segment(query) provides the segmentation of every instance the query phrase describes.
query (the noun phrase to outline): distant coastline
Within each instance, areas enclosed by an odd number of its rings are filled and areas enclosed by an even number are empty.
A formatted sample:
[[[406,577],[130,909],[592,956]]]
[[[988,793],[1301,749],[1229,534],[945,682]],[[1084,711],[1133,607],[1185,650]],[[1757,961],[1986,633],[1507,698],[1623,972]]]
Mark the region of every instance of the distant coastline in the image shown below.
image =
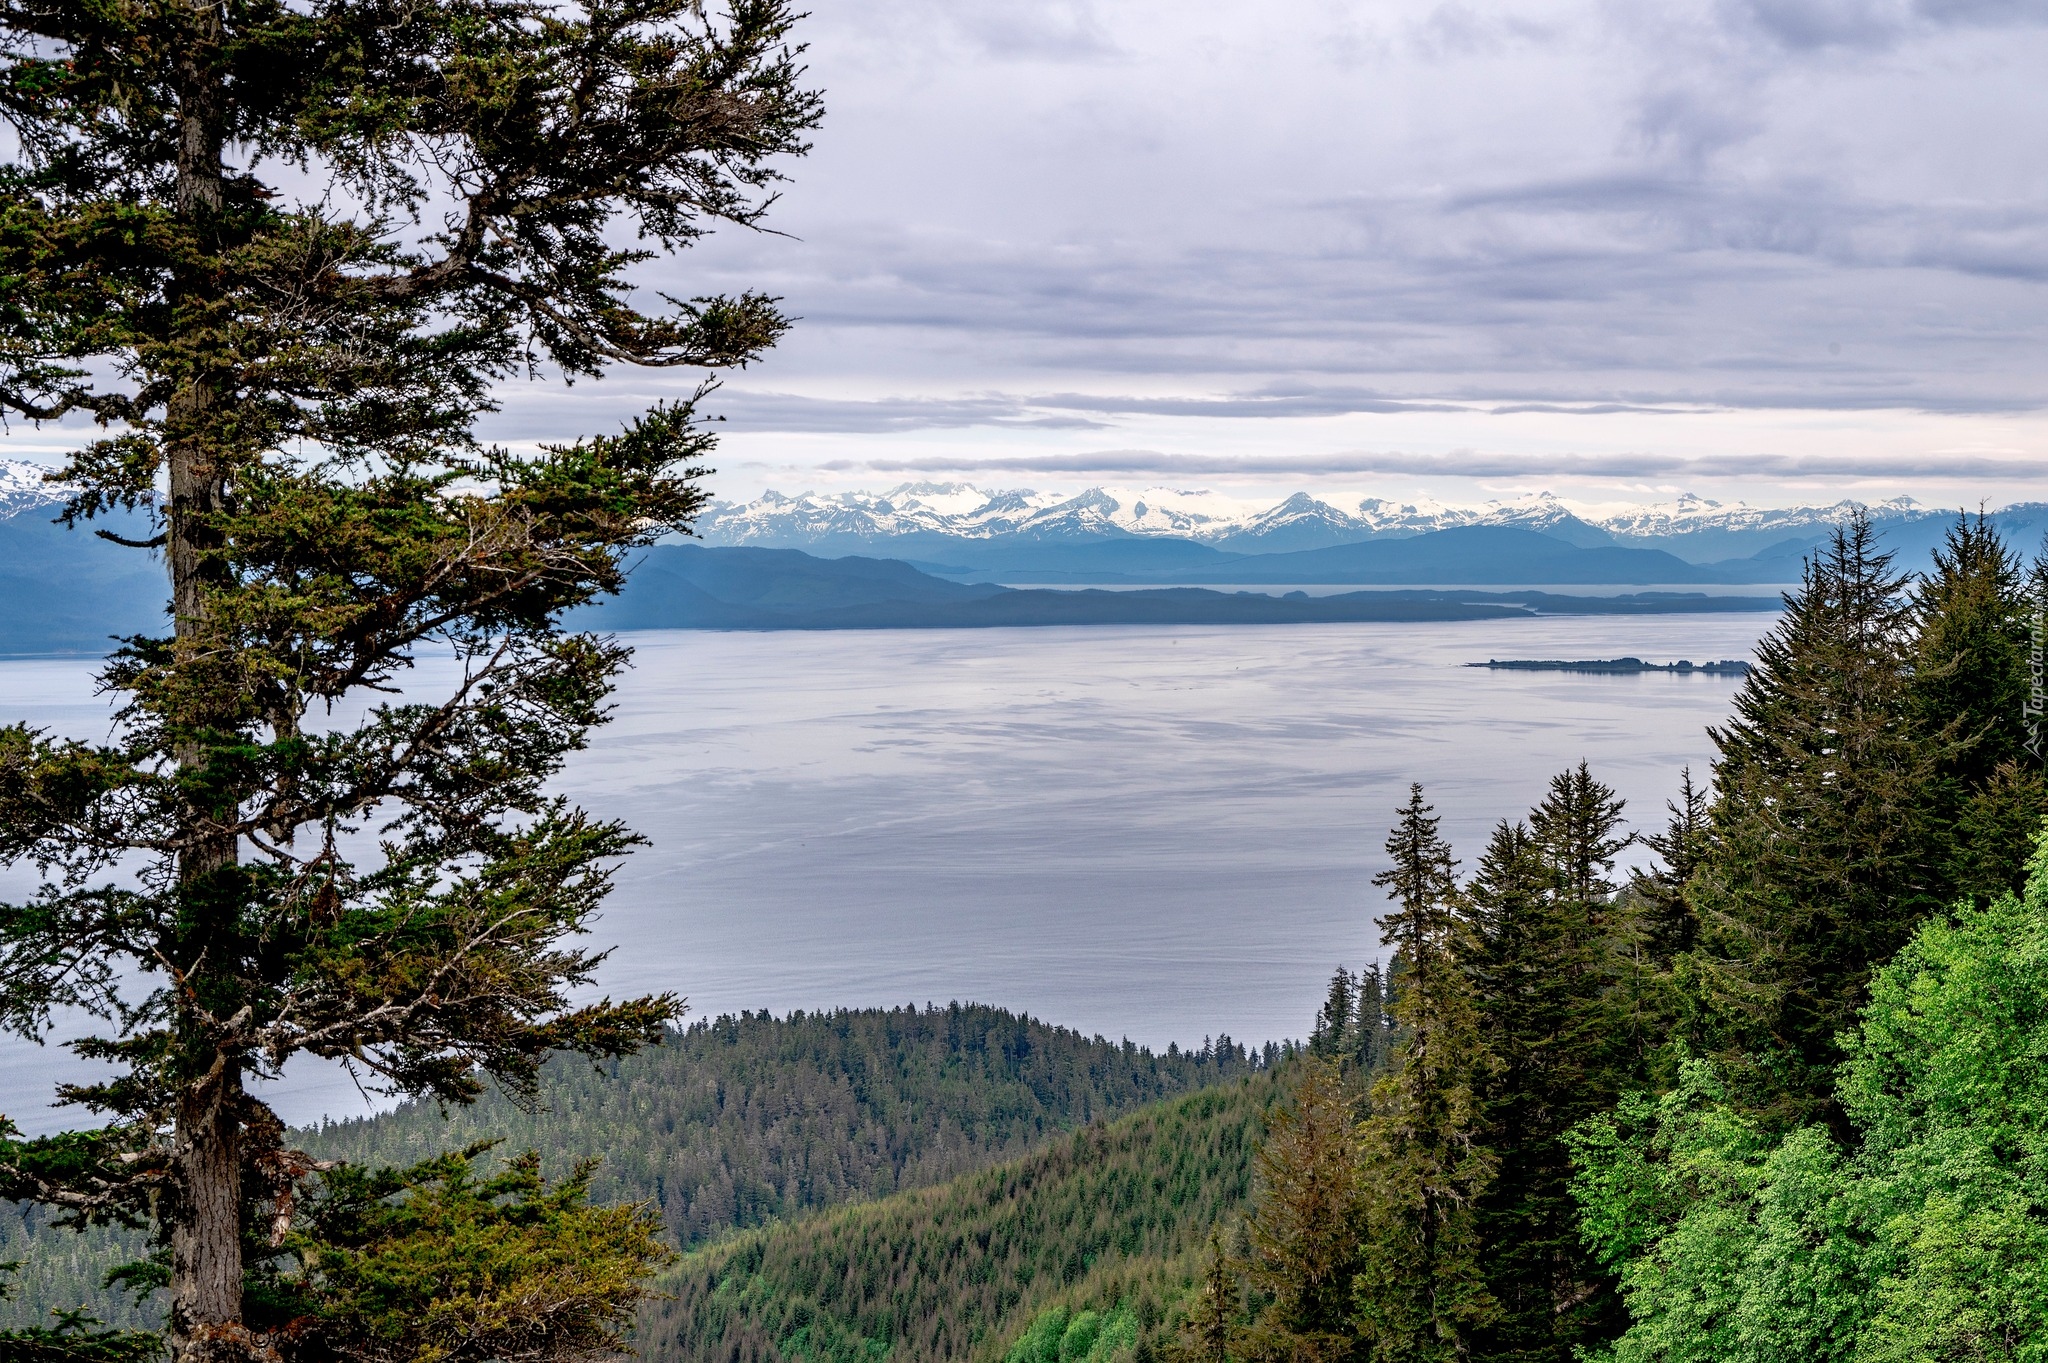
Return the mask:
[[[1742,660],[1727,659],[1696,664],[1687,660],[1664,663],[1654,663],[1630,656],[1605,660],[1508,660],[1490,659],[1484,662],[1468,663],[1464,666],[1494,669],[1611,674],[1628,674],[1655,672],[1734,676],[1747,676],[1752,664]]]

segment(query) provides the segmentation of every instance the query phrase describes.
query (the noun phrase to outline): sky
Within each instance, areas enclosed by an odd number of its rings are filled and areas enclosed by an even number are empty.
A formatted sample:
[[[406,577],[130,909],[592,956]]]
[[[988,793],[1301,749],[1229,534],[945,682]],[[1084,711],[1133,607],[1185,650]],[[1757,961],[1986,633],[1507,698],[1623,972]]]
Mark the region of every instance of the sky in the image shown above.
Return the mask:
[[[1164,484],[1276,496],[1299,488],[1471,502],[1544,490],[1587,504],[1665,500],[1681,491],[1771,505],[1908,495],[1946,506],[2048,498],[2048,22],[2048,0],[1353,0],[820,0],[798,30],[827,118],[769,221],[783,236],[730,230],[652,268],[650,283],[685,294],[760,288],[782,296],[798,327],[763,363],[729,377],[711,405],[727,419],[714,490],[722,496],[958,479],[1002,488]],[[491,433],[517,441],[608,429],[688,380],[644,371],[578,385],[509,388]]]

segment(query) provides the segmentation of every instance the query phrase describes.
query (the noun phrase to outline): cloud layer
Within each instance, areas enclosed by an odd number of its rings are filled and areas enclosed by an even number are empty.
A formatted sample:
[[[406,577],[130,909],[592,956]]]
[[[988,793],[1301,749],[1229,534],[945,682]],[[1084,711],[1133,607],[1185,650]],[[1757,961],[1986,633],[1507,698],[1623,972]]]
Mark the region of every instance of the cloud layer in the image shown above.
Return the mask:
[[[832,113],[778,220],[798,238],[720,238],[693,262],[724,280],[773,286],[805,320],[787,353],[731,389],[735,409],[791,429],[869,431],[952,423],[1073,428],[1168,401],[1227,417],[1449,401],[2001,412],[2042,406],[2048,324],[2048,7],[2004,0],[1682,0],[1646,7],[1582,0],[1356,5],[974,0],[869,0],[822,10],[811,23],[812,59]],[[768,390],[837,384],[841,398],[778,402]]]

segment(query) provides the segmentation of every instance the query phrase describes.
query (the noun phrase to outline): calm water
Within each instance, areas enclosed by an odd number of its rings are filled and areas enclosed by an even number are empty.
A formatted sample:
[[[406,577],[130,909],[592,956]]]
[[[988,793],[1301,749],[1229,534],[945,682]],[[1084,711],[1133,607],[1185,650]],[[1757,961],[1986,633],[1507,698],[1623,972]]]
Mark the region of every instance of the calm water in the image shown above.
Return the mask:
[[[1656,825],[1685,762],[1702,768],[1737,682],[1726,678],[1493,672],[1459,665],[1492,657],[1746,657],[1769,615],[1395,625],[635,635],[637,663],[620,690],[617,718],[574,763],[563,784],[591,810],[624,819],[652,841],[623,869],[597,939],[619,944],[602,981],[615,994],[663,988],[688,994],[693,1014],[969,999],[1018,1008],[1085,1030],[1162,1046],[1224,1031],[1244,1041],[1305,1034],[1332,967],[1374,956],[1380,843],[1410,780],[1423,781],[1462,857],[1473,858],[1493,821],[1523,812],[1553,773],[1583,757],[1627,798],[1631,815]],[[82,662],[0,662],[0,713],[90,738],[106,728]],[[0,1108],[30,1126],[64,1053],[0,1047]],[[363,1101],[333,1075],[307,1071],[289,1080],[283,1104],[295,1118],[360,1109]]]

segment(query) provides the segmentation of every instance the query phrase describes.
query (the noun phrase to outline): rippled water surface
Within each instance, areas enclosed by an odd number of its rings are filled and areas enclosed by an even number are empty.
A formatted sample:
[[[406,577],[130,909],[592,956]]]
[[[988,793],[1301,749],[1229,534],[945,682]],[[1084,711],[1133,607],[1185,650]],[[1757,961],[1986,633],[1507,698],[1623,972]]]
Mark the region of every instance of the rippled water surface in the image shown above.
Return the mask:
[[[641,635],[614,721],[572,765],[562,784],[593,811],[624,819],[652,841],[622,869],[598,939],[619,944],[603,975],[612,993],[672,988],[689,996],[693,1013],[971,999],[1018,1008],[1083,1029],[1159,1045],[1225,1032],[1247,1041],[1305,1033],[1331,968],[1374,955],[1380,842],[1410,780],[1423,781],[1461,855],[1473,857],[1492,822],[1524,811],[1551,774],[1583,757],[1627,798],[1631,815],[1656,824],[1686,762],[1702,768],[1737,683],[1726,677],[1517,673],[1461,667],[1491,657],[1743,658],[1772,617],[1754,614],[1441,624]],[[0,662],[0,720],[24,719],[89,738],[106,730],[85,662]],[[9,1043],[0,1053],[0,1109],[42,1126],[33,1110],[63,1055]],[[361,1108],[334,1076],[307,1074],[288,1083],[292,1116]]]

